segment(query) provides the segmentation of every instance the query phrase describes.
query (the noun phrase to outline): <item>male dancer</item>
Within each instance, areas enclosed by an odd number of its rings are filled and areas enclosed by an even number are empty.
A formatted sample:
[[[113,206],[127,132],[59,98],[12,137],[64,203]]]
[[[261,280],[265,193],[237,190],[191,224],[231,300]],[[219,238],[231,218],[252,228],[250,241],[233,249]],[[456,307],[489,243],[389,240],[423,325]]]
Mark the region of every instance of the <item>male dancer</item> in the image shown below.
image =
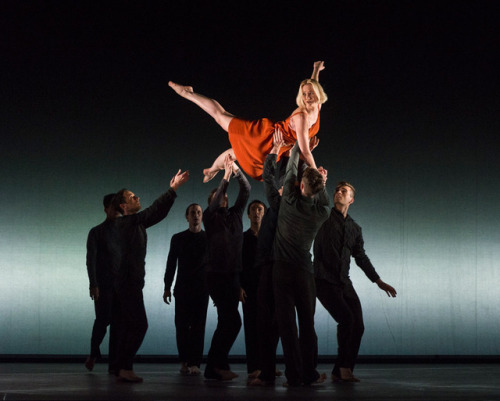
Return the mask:
[[[323,169],[307,168],[303,172],[299,187],[296,186],[299,157],[299,149],[296,143],[291,152],[286,171],[273,250],[274,255],[273,280],[277,321],[282,342],[286,368],[287,386],[307,385],[324,381],[326,376],[320,375],[315,368],[317,360],[317,339],[314,327],[314,320],[316,296],[313,269],[309,250],[319,228],[328,217],[329,209],[329,201],[325,186],[327,172]],[[296,313],[298,317],[300,340],[296,325]]]
[[[285,144],[281,131],[276,131],[273,135],[273,148],[266,157],[263,168],[263,179],[267,201],[269,205],[263,218],[258,239],[255,260],[255,267],[261,271],[257,293],[257,302],[258,306],[257,317],[257,322],[259,342],[260,374],[248,383],[252,386],[273,385],[277,376],[281,376],[281,372],[276,370],[276,350],[279,339],[278,329],[275,314],[275,307],[272,276],[274,262],[272,252],[278,217],[282,189],[276,181],[277,163],[277,158],[280,148]]]
[[[229,380],[239,376],[230,370],[228,362],[228,355],[241,327],[241,319],[238,309],[240,294],[239,274],[242,267],[241,254],[242,250],[243,232],[242,216],[250,193],[250,183],[228,154],[224,161],[224,175],[218,187],[210,193],[208,201],[209,205],[203,216],[203,221],[207,234],[208,241],[209,261],[207,269],[207,284],[210,295],[217,309],[218,320],[217,327],[213,335],[210,349],[208,353],[207,363],[204,375],[206,379]],[[235,177],[239,184],[239,193],[234,206],[228,208],[228,198],[226,193],[231,175]]]
[[[122,211],[123,217],[117,219],[121,250],[121,261],[115,275],[115,288],[119,302],[120,318],[120,326],[117,361],[118,376],[120,380],[136,383],[144,380],[133,372],[133,359],[141,345],[148,327],[142,292],[144,285],[147,237],[146,229],[158,223],[166,217],[176,197],[176,191],[189,179],[189,171],[182,173],[180,169],[170,182],[170,189],[162,195],[149,207],[141,212],[140,198],[129,190],[125,189],[120,190],[115,197],[114,203]]]
[[[350,205],[354,202],[355,188],[347,182],[339,182],[336,187],[333,200],[334,204],[329,218],[318,231],[314,244],[314,264],[318,299],[338,324],[337,328],[338,350],[338,356],[332,372],[332,381],[338,381],[359,382],[358,378],[353,375],[353,370],[360,346],[364,328],[361,304],[349,277],[350,261],[351,256],[355,258],[357,264],[371,281],[376,283],[390,297],[396,297],[396,290],[381,280],[365,252],[361,228],[347,213]]]
[[[204,346],[205,328],[209,295],[206,287],[205,272],[207,260],[207,239],[205,231],[201,228],[203,212],[200,205],[193,203],[186,208],[186,219],[190,228],[182,232],[175,234],[171,240],[164,279],[165,287],[163,298],[167,306],[171,301],[171,286],[177,269],[177,276],[174,290],[175,302],[175,321],[177,346],[181,363],[180,373],[184,375],[199,375]]]
[[[242,257],[243,267],[241,275],[241,283],[242,291],[241,298],[243,313],[245,340],[247,371],[250,379],[258,377],[260,373],[260,368],[258,340],[257,313],[258,315],[257,292],[261,270],[260,266],[256,266],[255,261],[258,238],[263,216],[266,210],[266,206],[261,200],[253,200],[248,206],[247,211],[247,215],[250,221],[250,228],[243,235],[243,244]]]
[[[115,220],[120,214],[112,204],[115,194],[104,195],[103,203],[106,219],[103,223],[91,229],[88,235],[87,246],[87,269],[90,283],[89,290],[90,296],[94,303],[96,317],[94,322],[91,339],[91,351],[85,362],[85,366],[89,371],[93,370],[96,359],[101,357],[100,347],[107,330],[107,326],[110,326],[109,350],[108,359],[108,371],[113,374],[116,369],[114,365],[116,356],[116,330],[114,311],[115,307],[112,270],[113,260],[119,252],[116,235],[116,227]]]

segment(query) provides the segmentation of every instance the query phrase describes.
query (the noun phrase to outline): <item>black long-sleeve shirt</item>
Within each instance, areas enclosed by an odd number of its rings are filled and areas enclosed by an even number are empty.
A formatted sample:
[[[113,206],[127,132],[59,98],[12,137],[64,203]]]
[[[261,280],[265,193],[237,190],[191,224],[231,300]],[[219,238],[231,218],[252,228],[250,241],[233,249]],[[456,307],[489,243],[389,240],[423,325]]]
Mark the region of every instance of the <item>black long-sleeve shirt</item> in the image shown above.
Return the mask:
[[[174,292],[188,290],[198,290],[200,285],[204,285],[205,279],[205,270],[207,262],[207,239],[206,232],[202,230],[196,233],[188,230],[172,235],[169,252],[166,265],[166,269],[164,278],[165,290],[170,290],[177,269],[177,275]]]
[[[258,242],[258,238],[251,229],[249,229],[243,233],[242,262],[242,271],[240,277],[241,287],[248,293],[256,293],[260,274],[260,266],[255,264],[256,254],[256,250]],[[260,235],[260,229],[259,231],[259,237]]]
[[[333,284],[342,286],[347,284],[352,285],[349,275],[351,255],[355,259],[356,263],[364,272],[371,281],[375,282],[379,277],[365,251],[361,228],[348,214],[344,220],[344,215],[334,208],[333,208],[328,219],[319,230],[314,243],[314,266],[316,278],[325,280]]]
[[[120,242],[122,251],[120,267],[115,273],[117,287],[119,288],[124,284],[143,287],[145,274],[145,262],[147,243],[147,236],[146,229],[158,223],[166,217],[172,206],[177,195],[175,191],[170,188],[167,192],[163,194],[149,207],[138,213],[117,218],[116,221],[118,225],[120,233]]]
[[[297,178],[297,174],[299,158],[299,149],[297,143],[292,149],[286,172],[279,212],[276,234],[273,248],[274,260],[285,262],[298,266],[312,273],[313,269],[310,250],[313,241],[319,228],[328,217],[330,205],[326,187],[312,198],[303,196],[295,185]]]
[[[90,287],[111,288],[113,284],[113,271],[119,263],[120,249],[117,226],[115,219],[108,219],[97,226],[92,228],[89,232],[87,242],[87,250],[86,261]]]
[[[263,167],[263,172],[262,176],[267,200],[269,205],[262,220],[258,238],[255,260],[255,265],[259,267],[272,262],[272,250],[276,229],[281,196],[278,191],[278,184],[276,181],[275,173],[277,168],[277,154],[268,154],[265,159]]]
[[[250,194],[250,184],[240,169],[234,176],[237,180],[239,184],[239,191],[237,199],[235,203],[231,208],[225,207],[220,207],[221,201],[226,193],[229,182],[223,178],[208,207],[203,214],[203,222],[207,234],[208,244],[209,262],[207,266],[207,272],[228,273],[241,271],[242,267],[242,257],[243,227],[242,218],[244,210]]]

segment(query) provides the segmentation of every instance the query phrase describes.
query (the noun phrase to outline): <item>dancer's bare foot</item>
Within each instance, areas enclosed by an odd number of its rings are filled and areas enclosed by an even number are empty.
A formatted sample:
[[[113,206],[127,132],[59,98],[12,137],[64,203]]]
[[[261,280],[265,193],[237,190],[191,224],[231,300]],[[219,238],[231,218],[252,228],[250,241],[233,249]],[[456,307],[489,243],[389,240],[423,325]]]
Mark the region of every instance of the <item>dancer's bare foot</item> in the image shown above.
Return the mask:
[[[89,356],[86,360],[84,364],[88,371],[92,371],[93,370],[96,359],[96,358]]]
[[[272,382],[265,381],[259,378],[252,378],[254,379],[250,379],[247,383],[248,386],[256,387],[263,386],[272,386],[275,384],[273,380]]]
[[[203,183],[207,183],[215,177],[215,176],[219,171],[220,170],[216,171],[215,172],[207,168],[203,170],[204,177],[203,179]]]
[[[327,377],[326,373],[321,373],[319,377],[313,382],[310,384],[312,385],[324,383],[326,381]]]
[[[215,368],[215,371],[218,376],[219,376],[221,381],[228,381],[238,377],[238,374],[235,373],[229,370],[227,370],[219,369]]]
[[[250,379],[258,378],[261,372],[261,370],[256,370],[252,372],[248,375],[249,380]]]
[[[344,368],[340,367],[340,380],[346,382],[360,382],[360,379],[356,378],[353,374],[352,370],[349,368]]]
[[[169,81],[168,85],[179,95],[183,97],[185,97],[188,95],[193,93],[193,88],[190,86],[186,86],[175,83],[171,81]]]
[[[139,383],[143,381],[142,377],[137,376],[133,370],[130,370],[120,369],[118,376],[118,380],[133,383]]]
[[[189,375],[192,376],[196,376],[200,375],[201,371],[200,370],[197,366],[192,366],[188,368],[189,370]]]
[[[187,365],[187,362],[182,362],[181,365],[179,372],[182,374],[180,375],[187,375],[191,372],[190,371]]]

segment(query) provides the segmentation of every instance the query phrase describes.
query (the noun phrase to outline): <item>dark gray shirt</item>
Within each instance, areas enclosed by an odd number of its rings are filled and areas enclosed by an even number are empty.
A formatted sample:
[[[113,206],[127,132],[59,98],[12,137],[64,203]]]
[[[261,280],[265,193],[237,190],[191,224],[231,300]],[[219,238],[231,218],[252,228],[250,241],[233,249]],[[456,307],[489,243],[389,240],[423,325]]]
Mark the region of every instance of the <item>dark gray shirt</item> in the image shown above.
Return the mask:
[[[313,269],[310,250],[313,241],[319,228],[328,217],[330,206],[326,187],[312,198],[306,197],[301,194],[300,189],[296,186],[299,157],[299,149],[297,143],[292,150],[286,171],[275,239],[273,248],[274,260],[292,264],[312,273]]]

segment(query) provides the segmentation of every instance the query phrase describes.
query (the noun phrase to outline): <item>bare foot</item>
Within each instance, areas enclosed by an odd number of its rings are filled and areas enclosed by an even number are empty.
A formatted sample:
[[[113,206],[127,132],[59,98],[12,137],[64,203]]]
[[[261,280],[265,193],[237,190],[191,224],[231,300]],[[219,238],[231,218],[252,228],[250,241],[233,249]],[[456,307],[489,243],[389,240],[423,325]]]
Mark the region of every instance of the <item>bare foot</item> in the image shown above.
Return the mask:
[[[212,171],[208,168],[203,170],[204,177],[203,179],[203,183],[207,183],[215,177],[215,175],[220,171]]]
[[[274,385],[274,381],[271,382],[265,381],[259,378],[256,378],[249,380],[247,384],[249,386],[255,387],[264,386],[270,386]]]
[[[182,375],[188,375],[189,373],[189,369],[186,362],[182,362],[181,365],[181,367],[179,371],[181,374]]]
[[[227,370],[219,369],[215,368],[215,371],[222,381],[228,381],[233,379],[234,378],[238,377],[238,374],[235,373],[229,370]]]
[[[174,83],[175,82],[169,81],[168,85],[179,95],[183,97],[187,97],[188,95],[193,93],[193,88],[190,86],[186,86]]]
[[[325,382],[327,378],[327,377],[326,373],[321,373],[317,380],[310,384],[320,384]]]
[[[196,376],[200,375],[201,371],[200,370],[197,366],[192,366],[188,368],[189,370],[189,375],[192,376]]]
[[[92,371],[93,370],[96,359],[96,358],[88,356],[84,364],[88,371]]]
[[[137,376],[133,370],[130,370],[120,369],[118,376],[118,380],[133,383],[139,383],[143,381],[142,377]]]
[[[261,372],[260,370],[256,370],[252,372],[248,375],[249,380],[250,379],[258,378]]]
[[[341,366],[340,371],[340,379],[345,382],[360,382],[360,379],[356,378],[353,374],[352,370],[349,368],[342,368]]]

